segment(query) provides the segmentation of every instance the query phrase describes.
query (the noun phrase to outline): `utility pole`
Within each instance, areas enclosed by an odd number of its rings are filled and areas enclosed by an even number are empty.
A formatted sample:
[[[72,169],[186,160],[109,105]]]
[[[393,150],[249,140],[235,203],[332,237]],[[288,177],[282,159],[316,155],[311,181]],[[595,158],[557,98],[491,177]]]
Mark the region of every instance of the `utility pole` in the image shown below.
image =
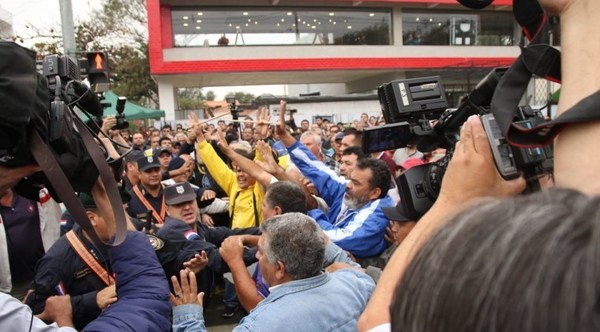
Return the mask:
[[[63,42],[64,47],[63,52],[75,61],[76,61],[77,46],[75,41],[74,26],[71,0],[59,0],[61,19]]]

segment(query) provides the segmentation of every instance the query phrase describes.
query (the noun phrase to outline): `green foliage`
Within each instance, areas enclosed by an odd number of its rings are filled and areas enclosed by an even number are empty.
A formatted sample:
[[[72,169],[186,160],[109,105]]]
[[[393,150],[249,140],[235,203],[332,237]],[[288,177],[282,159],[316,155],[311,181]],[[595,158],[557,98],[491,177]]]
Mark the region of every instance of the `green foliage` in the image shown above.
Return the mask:
[[[78,22],[75,27],[75,36],[79,57],[83,57],[83,52],[99,50],[104,50],[108,54],[111,79],[111,89],[119,95],[127,97],[129,101],[146,106],[157,103],[157,86],[150,73],[148,53],[147,18],[145,0],[104,0],[101,7],[90,14],[91,18],[85,21]],[[60,35],[46,36],[38,33],[40,37],[44,37],[43,41],[36,43],[34,47],[40,56],[62,53],[62,39]]]
[[[178,104],[178,110],[198,110],[206,108],[206,101],[208,100],[212,101],[215,97],[214,91],[208,91],[205,96],[202,89],[198,88],[181,88],[177,90]]]
[[[234,94],[235,96],[236,101],[240,103],[241,104],[249,104],[253,102],[256,98],[255,95],[241,91],[236,91],[238,92],[231,92],[227,94]]]

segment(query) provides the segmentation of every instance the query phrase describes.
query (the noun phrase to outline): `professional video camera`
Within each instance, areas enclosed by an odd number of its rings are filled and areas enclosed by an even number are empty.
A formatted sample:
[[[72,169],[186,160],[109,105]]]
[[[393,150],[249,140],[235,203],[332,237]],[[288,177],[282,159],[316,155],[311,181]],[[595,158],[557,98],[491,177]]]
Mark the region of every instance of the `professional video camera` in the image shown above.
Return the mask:
[[[34,52],[11,42],[0,41],[0,102],[3,106],[0,115],[0,166],[13,167],[36,164],[43,170],[23,179],[14,188],[19,194],[34,199],[38,199],[37,194],[41,186],[48,188],[52,194],[53,198],[62,200],[80,225],[95,236],[95,232],[74,192],[89,192],[100,175],[117,220],[117,233],[114,243],[119,244],[124,240],[126,224],[123,212],[116,207],[121,206],[113,172],[107,163],[106,154],[94,139],[93,130],[85,125],[81,115],[90,119],[101,117],[103,112],[98,96],[79,80],[79,66],[66,56],[53,55],[44,57],[41,74],[37,70]]]
[[[528,181],[528,189],[533,190],[540,187],[536,184],[538,175],[552,172],[553,156],[551,147],[519,148],[509,145],[504,138],[490,110],[490,103],[497,85],[507,68],[498,68],[493,70],[480,82],[472,93],[455,109],[448,109],[444,89],[439,77],[432,77],[393,81],[378,88],[384,118],[389,125],[366,129],[362,139],[366,152],[371,152],[399,148],[413,143],[421,152],[428,152],[440,147],[448,150],[447,155],[437,162],[413,167],[398,177],[397,182],[403,206],[410,218],[417,218],[426,212],[437,198],[443,178],[455,144],[459,139],[460,127],[469,116],[475,114],[480,115],[490,142],[495,162],[500,174],[506,179],[516,178],[522,173]],[[527,128],[532,128],[543,121],[543,117],[539,111],[523,105],[518,111],[515,123]]]

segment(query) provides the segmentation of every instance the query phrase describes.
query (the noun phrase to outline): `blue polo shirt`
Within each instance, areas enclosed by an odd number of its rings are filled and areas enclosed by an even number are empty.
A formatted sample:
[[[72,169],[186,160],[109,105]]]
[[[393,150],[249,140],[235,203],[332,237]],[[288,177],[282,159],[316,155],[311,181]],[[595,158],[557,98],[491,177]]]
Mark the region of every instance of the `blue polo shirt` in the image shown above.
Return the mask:
[[[43,244],[41,234],[37,203],[14,193],[12,206],[0,206],[0,211],[3,220],[7,238],[7,243],[12,282],[24,282],[32,279],[34,275],[36,265],[38,261],[44,254]]]

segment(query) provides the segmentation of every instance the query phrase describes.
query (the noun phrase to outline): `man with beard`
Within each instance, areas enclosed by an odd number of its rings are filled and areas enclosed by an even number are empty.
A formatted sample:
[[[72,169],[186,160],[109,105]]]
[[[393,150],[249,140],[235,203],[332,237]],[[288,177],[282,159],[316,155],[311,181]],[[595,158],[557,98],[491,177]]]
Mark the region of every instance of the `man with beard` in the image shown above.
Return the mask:
[[[390,172],[385,163],[381,160],[366,158],[359,161],[354,169],[349,175],[347,180],[338,176],[324,164],[316,159],[312,153],[304,146],[295,140],[285,129],[283,116],[281,115],[277,130],[282,141],[286,146],[293,162],[306,178],[311,181],[329,206],[327,214],[318,209],[309,210],[309,215],[315,219],[334,243],[358,257],[365,257],[379,255],[387,246],[384,236],[388,221],[381,208],[395,205],[393,201],[387,194],[390,187]],[[281,100],[280,107],[280,114],[284,114],[286,102]]]

